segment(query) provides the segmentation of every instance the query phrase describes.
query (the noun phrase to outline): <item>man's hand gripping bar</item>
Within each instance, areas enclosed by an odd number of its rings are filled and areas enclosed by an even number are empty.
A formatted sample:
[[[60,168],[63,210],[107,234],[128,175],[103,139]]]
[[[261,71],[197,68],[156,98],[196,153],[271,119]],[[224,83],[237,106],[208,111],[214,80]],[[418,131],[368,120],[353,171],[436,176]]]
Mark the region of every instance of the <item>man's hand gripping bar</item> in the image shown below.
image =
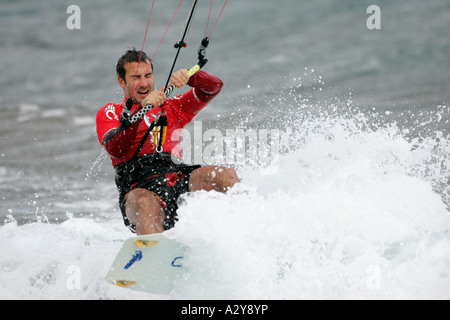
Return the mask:
[[[206,58],[206,49],[209,44],[209,38],[207,37],[202,40],[202,41],[198,51],[198,56],[199,60],[198,64],[191,68],[188,72],[188,76],[191,77],[199,71],[208,61]],[[150,104],[143,107],[142,109],[129,119],[129,116],[125,116],[125,120],[119,128],[123,126],[126,121],[127,123],[122,130],[126,129],[143,117],[149,111],[155,107]],[[166,96],[168,97],[178,88],[173,84],[168,87],[165,91]],[[122,119],[124,119],[124,114],[122,114]]]

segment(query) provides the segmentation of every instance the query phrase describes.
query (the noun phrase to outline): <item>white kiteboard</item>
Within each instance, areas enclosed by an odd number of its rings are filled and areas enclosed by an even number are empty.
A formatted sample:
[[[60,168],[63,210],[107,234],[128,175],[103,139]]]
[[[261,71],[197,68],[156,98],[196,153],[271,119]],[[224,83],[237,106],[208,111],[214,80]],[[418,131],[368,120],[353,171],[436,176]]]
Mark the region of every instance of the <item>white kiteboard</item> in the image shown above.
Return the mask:
[[[106,277],[107,281],[121,287],[158,294],[170,294],[174,287],[176,280],[183,272],[183,259],[189,248],[182,244],[166,237],[162,234],[156,234],[133,237],[126,240],[114,261]]]

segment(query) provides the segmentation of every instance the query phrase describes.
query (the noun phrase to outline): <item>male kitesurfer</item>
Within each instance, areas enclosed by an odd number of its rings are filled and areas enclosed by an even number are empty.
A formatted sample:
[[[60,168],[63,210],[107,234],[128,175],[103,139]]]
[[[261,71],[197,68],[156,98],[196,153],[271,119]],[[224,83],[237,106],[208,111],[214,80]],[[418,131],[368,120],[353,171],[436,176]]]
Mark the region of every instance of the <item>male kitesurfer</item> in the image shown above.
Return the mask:
[[[169,100],[163,91],[155,90],[155,80],[152,63],[144,52],[133,49],[128,51],[119,59],[116,67],[118,82],[126,97],[122,104],[108,104],[99,111],[96,118],[98,139],[110,156],[116,172],[116,182],[119,192],[119,203],[126,226],[139,235],[145,234],[160,233],[173,227],[177,219],[177,200],[181,194],[200,190],[226,192],[240,180],[233,168],[214,166],[190,166],[182,163],[180,151],[176,146],[180,143],[180,132],[221,90],[223,83],[218,77],[203,71],[199,71],[189,78],[187,69],[179,70],[172,75],[170,81],[178,88],[188,85],[193,89],[179,96]],[[130,118],[145,106],[151,104],[154,108],[143,117],[124,130],[117,130],[121,124],[122,113],[129,98],[134,98],[130,114]]]

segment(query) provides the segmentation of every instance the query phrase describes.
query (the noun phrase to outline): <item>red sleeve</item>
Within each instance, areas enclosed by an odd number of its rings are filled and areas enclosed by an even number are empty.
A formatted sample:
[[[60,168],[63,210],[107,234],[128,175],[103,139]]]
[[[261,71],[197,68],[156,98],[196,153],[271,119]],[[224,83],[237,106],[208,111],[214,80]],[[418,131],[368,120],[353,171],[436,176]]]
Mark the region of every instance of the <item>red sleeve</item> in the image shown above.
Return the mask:
[[[197,102],[198,103],[193,103],[183,104],[180,109],[185,112],[192,114],[197,114],[219,94],[223,86],[222,80],[216,76],[211,74],[204,71],[199,71],[191,77],[188,83],[188,85],[194,88],[191,92]]]
[[[110,104],[101,109],[97,114],[96,121],[98,139],[110,156],[117,159],[125,155],[130,148],[132,146],[138,132],[138,128],[142,120],[136,122],[128,129],[121,131],[117,131],[117,129],[120,125],[121,110],[120,106]]]
[[[216,76],[211,74],[204,71],[199,71],[190,78],[188,85],[195,88],[197,96],[204,102],[207,104],[216,96],[219,94],[223,86],[222,80]]]

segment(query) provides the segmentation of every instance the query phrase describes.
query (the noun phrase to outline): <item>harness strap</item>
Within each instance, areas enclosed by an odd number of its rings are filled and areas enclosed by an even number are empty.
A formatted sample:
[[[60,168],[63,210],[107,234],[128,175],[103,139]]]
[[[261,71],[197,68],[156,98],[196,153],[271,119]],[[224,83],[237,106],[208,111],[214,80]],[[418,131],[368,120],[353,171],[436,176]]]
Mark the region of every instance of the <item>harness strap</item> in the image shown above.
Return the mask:
[[[131,160],[135,160],[139,157],[138,156],[149,136],[156,126],[160,126],[161,128],[160,132],[159,133],[159,142],[157,147],[156,150],[157,153],[161,153],[163,151],[162,147],[163,143],[164,127],[168,127],[168,121],[167,114],[165,113],[160,113],[156,118],[151,124],[150,126],[141,140]]]

